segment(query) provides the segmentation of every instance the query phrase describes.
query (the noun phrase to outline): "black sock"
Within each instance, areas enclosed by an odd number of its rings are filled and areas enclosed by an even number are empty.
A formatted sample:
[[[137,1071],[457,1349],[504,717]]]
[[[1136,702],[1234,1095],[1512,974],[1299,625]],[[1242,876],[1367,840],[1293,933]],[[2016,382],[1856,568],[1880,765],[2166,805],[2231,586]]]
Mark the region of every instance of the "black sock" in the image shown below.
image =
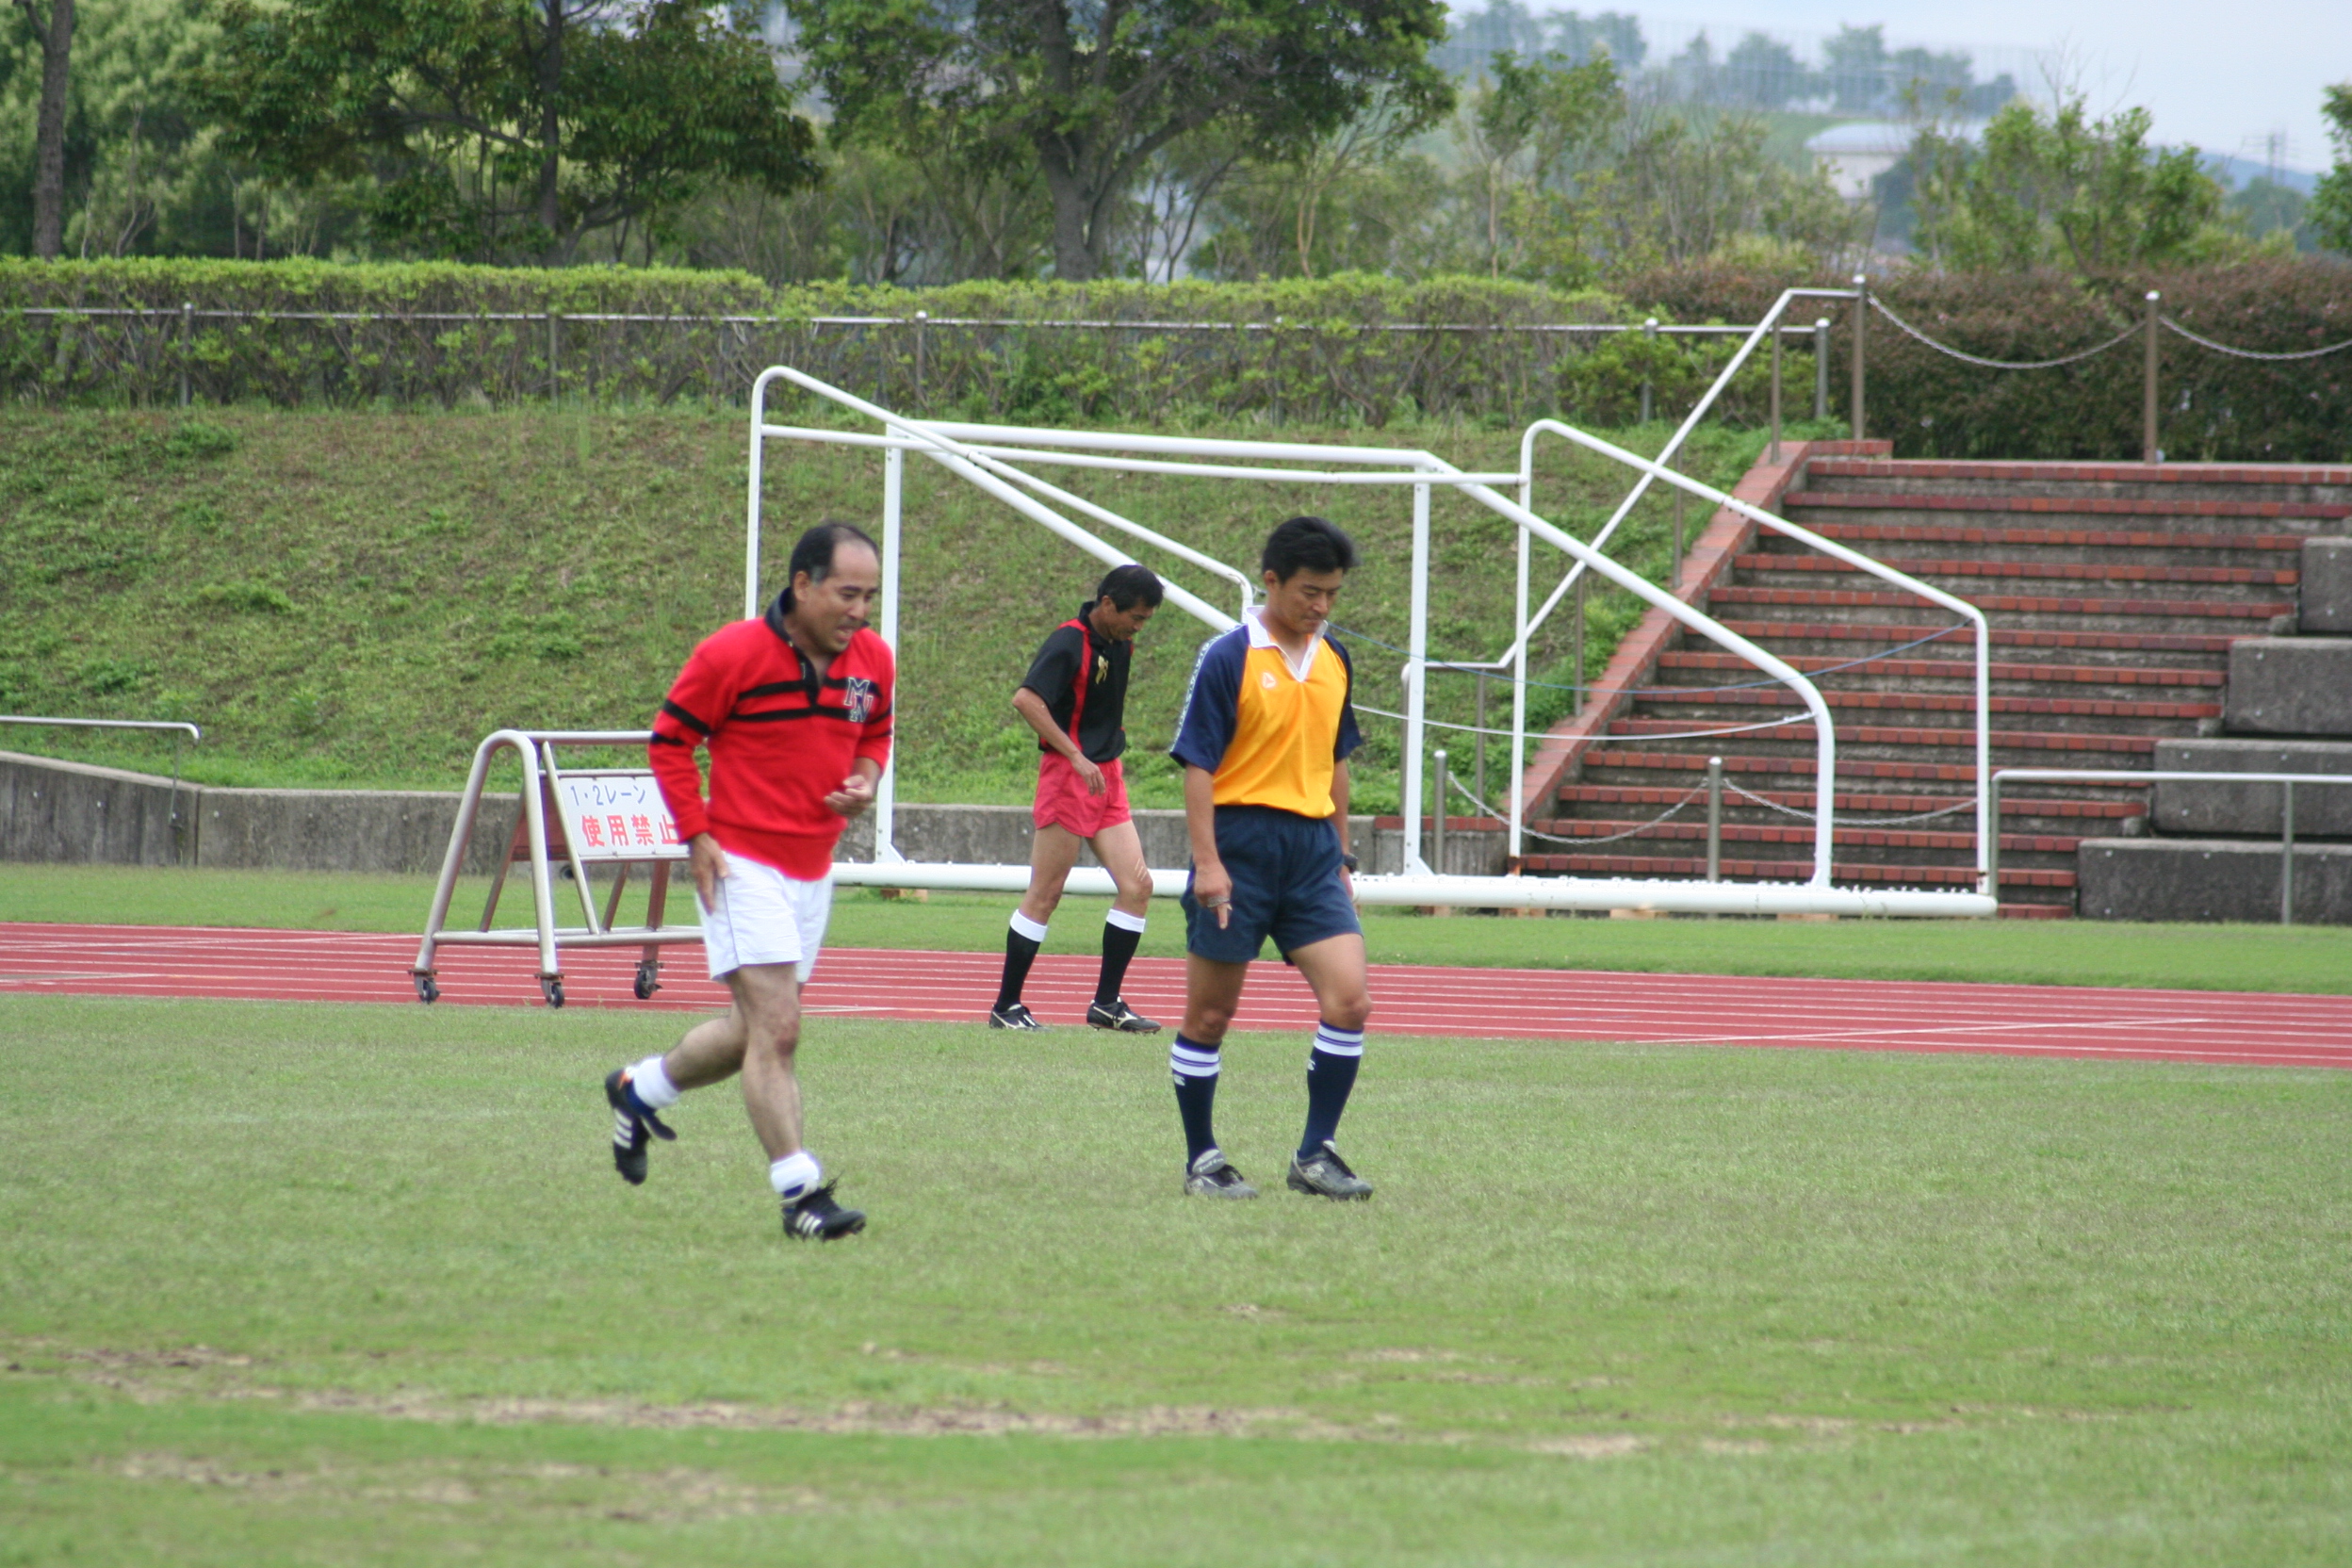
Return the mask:
[[[1309,1107],[1298,1157],[1310,1158],[1327,1141],[1332,1139],[1353,1086],[1360,1065],[1364,1035],[1362,1030],[1343,1031],[1320,1022],[1308,1064],[1307,1081]]]
[[[1213,1108],[1220,1064],[1219,1047],[1196,1042],[1179,1033],[1171,1047],[1171,1073],[1187,1144],[1187,1167],[1204,1152],[1217,1146],[1213,1127]]]
[[[1127,928],[1108,919],[1103,929],[1102,966],[1094,1001],[1107,1008],[1119,999],[1126,971],[1137,949],[1142,933],[1140,918],[1135,929]]]
[[[1046,935],[1046,927],[1037,924],[1034,937],[1024,933],[1021,926],[1032,924],[1016,912],[1007,934],[1004,963],[999,992],[994,1006],[999,1011],[1021,1002],[1025,980]]]

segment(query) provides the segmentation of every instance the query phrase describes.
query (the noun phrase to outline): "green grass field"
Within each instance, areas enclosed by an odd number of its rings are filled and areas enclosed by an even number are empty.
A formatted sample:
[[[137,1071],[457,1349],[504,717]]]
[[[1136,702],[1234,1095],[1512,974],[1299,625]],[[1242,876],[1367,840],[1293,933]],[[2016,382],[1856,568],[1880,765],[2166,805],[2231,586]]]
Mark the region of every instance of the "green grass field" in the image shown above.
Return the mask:
[[[1848,921],[1821,923],[1760,921],[1427,918],[1391,909],[1365,909],[1364,926],[1374,962],[1486,966],[2336,993],[2352,992],[2352,931],[2341,927],[2017,922]],[[433,886],[427,877],[11,864],[0,881],[0,921],[177,924],[420,933]],[[1001,951],[1012,896],[935,893],[924,904],[888,900],[868,890],[841,890],[826,940],[836,946]],[[1054,919],[1050,952],[1093,952],[1107,901],[1070,897]],[[1167,957],[1182,955],[1182,914],[1166,903],[1156,906],[1141,951]],[[487,882],[468,879],[452,905],[460,920],[478,917]],[[514,887],[501,903],[500,923],[525,923],[528,897]],[[633,896],[624,902],[624,918],[642,918],[642,904]]]
[[[1235,1037],[1219,1123],[1238,1163],[1279,1188],[1255,1205],[1210,1205],[1178,1196],[1175,1123],[1158,1048],[1088,1036],[991,1037],[975,1027],[825,1022],[808,1048],[812,1141],[874,1218],[866,1235],[823,1250],[783,1242],[738,1104],[721,1088],[691,1099],[642,1191],[610,1174],[598,1075],[659,1042],[664,1023],[619,1013],[8,998],[0,1005],[11,1104],[0,1225],[0,1563],[942,1563],[947,1564],[2337,1563],[2352,1553],[2351,1078],[2340,1073],[1915,1055],[1394,1040],[1370,1055],[1343,1143],[1381,1191],[1368,1205],[1329,1206],[1278,1192],[1301,1103],[1299,1039]]]

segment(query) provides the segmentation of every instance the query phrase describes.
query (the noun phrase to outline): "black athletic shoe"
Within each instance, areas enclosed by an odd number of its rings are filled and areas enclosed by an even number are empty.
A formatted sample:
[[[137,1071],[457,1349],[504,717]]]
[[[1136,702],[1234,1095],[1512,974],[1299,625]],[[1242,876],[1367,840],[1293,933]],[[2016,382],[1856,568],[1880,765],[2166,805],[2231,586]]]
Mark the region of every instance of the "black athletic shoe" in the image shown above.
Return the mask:
[[[1134,1034],[1155,1034],[1163,1028],[1163,1024],[1134,1012],[1121,998],[1106,1005],[1099,1002],[1090,1004],[1086,1015],[1086,1022],[1097,1029]]]
[[[1341,1200],[1367,1200],[1374,1191],[1372,1185],[1356,1175],[1340,1156],[1332,1142],[1327,1139],[1316,1152],[1302,1159],[1294,1156],[1286,1180],[1286,1185],[1297,1192]]]
[[[622,1070],[616,1070],[604,1080],[608,1102],[614,1114],[612,1152],[616,1171],[631,1185],[641,1184],[646,1180],[648,1134],[672,1141],[676,1135],[653,1111],[639,1101]]]
[[[833,1196],[837,1183],[827,1183],[796,1200],[782,1203],[782,1224],[787,1238],[829,1240],[862,1231],[867,1218],[862,1211],[840,1207]]]
[[[1226,1159],[1220,1151],[1213,1148],[1205,1151],[1188,1166],[1184,1190],[1187,1195],[1230,1200],[1249,1200],[1258,1198],[1259,1192]]]
[[[992,1008],[988,1016],[988,1023],[991,1028],[1034,1031],[1043,1031],[1049,1027],[1034,1016],[1024,1004],[1017,1002],[1007,1006]]]

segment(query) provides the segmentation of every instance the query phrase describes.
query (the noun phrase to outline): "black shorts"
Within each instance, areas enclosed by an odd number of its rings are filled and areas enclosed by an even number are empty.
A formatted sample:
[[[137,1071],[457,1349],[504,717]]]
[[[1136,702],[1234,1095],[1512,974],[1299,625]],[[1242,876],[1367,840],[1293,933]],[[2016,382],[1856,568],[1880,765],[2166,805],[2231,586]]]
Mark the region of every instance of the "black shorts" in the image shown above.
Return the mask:
[[[1216,911],[1200,906],[1188,883],[1181,903],[1186,917],[1188,952],[1217,962],[1246,963],[1256,959],[1269,936],[1282,956],[1339,934],[1361,934],[1362,927],[1342,876],[1341,852],[1335,823],[1268,807],[1222,805],[1214,811],[1217,852],[1233,883],[1229,922],[1220,929]]]

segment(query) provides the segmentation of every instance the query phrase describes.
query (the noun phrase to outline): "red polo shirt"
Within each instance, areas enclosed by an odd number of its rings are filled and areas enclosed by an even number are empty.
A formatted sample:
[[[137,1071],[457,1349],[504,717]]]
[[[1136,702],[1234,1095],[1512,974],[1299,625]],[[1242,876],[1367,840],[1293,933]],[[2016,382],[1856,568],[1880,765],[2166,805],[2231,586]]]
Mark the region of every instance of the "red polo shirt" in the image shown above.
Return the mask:
[[[682,839],[709,831],[730,855],[743,855],[803,881],[825,877],[846,820],[824,804],[861,759],[887,763],[892,729],[894,659],[889,645],[871,629],[860,629],[821,678],[785,637],[780,607],[772,607],[763,618],[734,623],[707,638],[689,657],[654,722],[649,760]],[[706,807],[694,748],[707,743],[710,755],[709,800]]]

